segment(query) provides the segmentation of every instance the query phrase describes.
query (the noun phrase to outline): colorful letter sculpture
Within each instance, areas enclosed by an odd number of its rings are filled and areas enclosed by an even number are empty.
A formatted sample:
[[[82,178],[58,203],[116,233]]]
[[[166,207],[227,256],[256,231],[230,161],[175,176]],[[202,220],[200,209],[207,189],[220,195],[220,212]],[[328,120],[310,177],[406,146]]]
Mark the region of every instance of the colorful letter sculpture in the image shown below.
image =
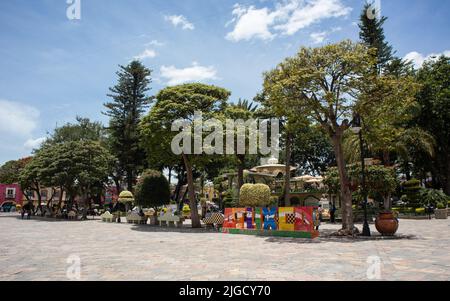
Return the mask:
[[[319,232],[314,229],[315,222],[314,207],[266,207],[262,208],[225,208],[225,221],[223,227],[223,232],[233,234],[262,235],[271,236],[292,237],[313,238],[318,237]]]
[[[246,229],[254,229],[254,219],[253,208],[247,208],[246,210],[245,221],[245,225]]]
[[[314,208],[312,207],[298,207],[294,209],[295,211],[295,231],[311,232],[314,231],[314,227],[313,212]]]
[[[275,219],[276,217],[277,212],[277,208],[274,207],[270,208],[267,207],[262,209],[263,217],[264,224],[263,225],[264,230],[277,230],[277,224]]]
[[[234,218],[234,211],[233,213],[234,208],[225,208],[224,215],[224,222],[223,227],[226,228],[236,228],[236,222]]]
[[[281,230],[290,231],[294,231],[295,229],[294,224],[295,226],[295,220],[294,207],[285,207],[283,208],[279,208],[279,229]]]

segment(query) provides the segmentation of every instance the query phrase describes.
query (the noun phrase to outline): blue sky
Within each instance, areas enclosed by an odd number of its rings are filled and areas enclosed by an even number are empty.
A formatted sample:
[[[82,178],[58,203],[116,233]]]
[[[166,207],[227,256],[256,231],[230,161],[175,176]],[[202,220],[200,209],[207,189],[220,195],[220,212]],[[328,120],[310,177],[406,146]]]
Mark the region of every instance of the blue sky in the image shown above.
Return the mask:
[[[152,94],[167,85],[190,81],[198,81],[219,85],[232,91],[231,101],[241,98],[251,99],[261,88],[262,72],[271,69],[285,57],[293,55],[300,46],[317,46],[346,39],[358,40],[357,22],[364,0],[252,0],[81,0],[81,20],[70,20],[67,16],[68,3],[64,0],[0,0],[0,163],[25,156],[56,126],[72,121],[78,115],[107,123],[107,118],[101,114],[109,87],[115,84],[117,64],[126,64],[134,58],[140,58],[147,67],[153,69]],[[430,54],[448,53],[450,49],[449,28],[450,1],[434,0],[381,0],[381,13],[389,18],[385,26],[386,36],[400,57],[407,57],[414,60],[418,66]]]

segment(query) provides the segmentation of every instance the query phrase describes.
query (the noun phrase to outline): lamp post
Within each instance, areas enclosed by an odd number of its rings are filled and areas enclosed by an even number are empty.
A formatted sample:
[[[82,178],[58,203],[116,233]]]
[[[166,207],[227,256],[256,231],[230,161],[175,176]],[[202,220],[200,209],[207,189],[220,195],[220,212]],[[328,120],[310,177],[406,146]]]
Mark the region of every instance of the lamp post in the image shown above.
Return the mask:
[[[352,123],[352,129],[351,127],[352,132],[359,135],[360,150],[361,158],[361,184],[363,199],[364,221],[363,227],[362,236],[371,236],[370,229],[367,219],[367,202],[368,204],[365,176],[365,163],[364,148],[364,144],[362,136],[362,129],[361,118],[359,114],[355,113]]]

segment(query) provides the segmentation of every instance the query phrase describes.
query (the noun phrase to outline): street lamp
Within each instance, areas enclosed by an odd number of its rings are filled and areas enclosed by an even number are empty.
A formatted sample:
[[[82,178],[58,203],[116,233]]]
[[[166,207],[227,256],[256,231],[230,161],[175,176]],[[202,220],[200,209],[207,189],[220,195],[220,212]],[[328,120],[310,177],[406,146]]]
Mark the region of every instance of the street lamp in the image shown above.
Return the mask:
[[[362,129],[361,118],[359,114],[355,113],[353,119],[351,128],[352,132],[359,135],[360,150],[361,158],[361,163],[362,191],[363,198],[364,220],[362,236],[371,236],[370,230],[367,219],[367,202],[368,204],[365,176],[365,163],[364,148],[364,144],[362,136]]]

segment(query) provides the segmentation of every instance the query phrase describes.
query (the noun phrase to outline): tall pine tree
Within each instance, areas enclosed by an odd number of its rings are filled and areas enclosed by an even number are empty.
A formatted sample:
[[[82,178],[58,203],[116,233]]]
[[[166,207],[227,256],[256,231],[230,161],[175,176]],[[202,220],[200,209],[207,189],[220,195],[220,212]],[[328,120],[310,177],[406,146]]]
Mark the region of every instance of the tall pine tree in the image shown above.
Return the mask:
[[[377,11],[373,11],[380,8],[374,7],[373,3],[366,3],[361,13],[360,17],[360,21],[359,25],[360,31],[359,35],[362,42],[367,46],[375,49],[376,62],[377,62],[375,67],[378,74],[382,73],[389,63],[393,58],[393,49],[385,40],[383,25],[387,19],[385,16],[377,17],[379,15]]]
[[[148,69],[140,61],[132,61],[129,65],[125,66],[119,65],[120,69],[117,73],[118,79],[118,83],[113,87],[109,89],[111,93],[107,95],[113,101],[103,104],[108,110],[104,114],[110,117],[108,130],[110,138],[110,145],[112,153],[117,156],[116,173],[125,175],[126,179],[127,189],[131,191],[136,179],[138,172],[142,170],[144,165],[145,155],[144,151],[140,146],[138,127],[142,115],[151,102],[153,97],[147,95],[150,88],[152,70]]]

